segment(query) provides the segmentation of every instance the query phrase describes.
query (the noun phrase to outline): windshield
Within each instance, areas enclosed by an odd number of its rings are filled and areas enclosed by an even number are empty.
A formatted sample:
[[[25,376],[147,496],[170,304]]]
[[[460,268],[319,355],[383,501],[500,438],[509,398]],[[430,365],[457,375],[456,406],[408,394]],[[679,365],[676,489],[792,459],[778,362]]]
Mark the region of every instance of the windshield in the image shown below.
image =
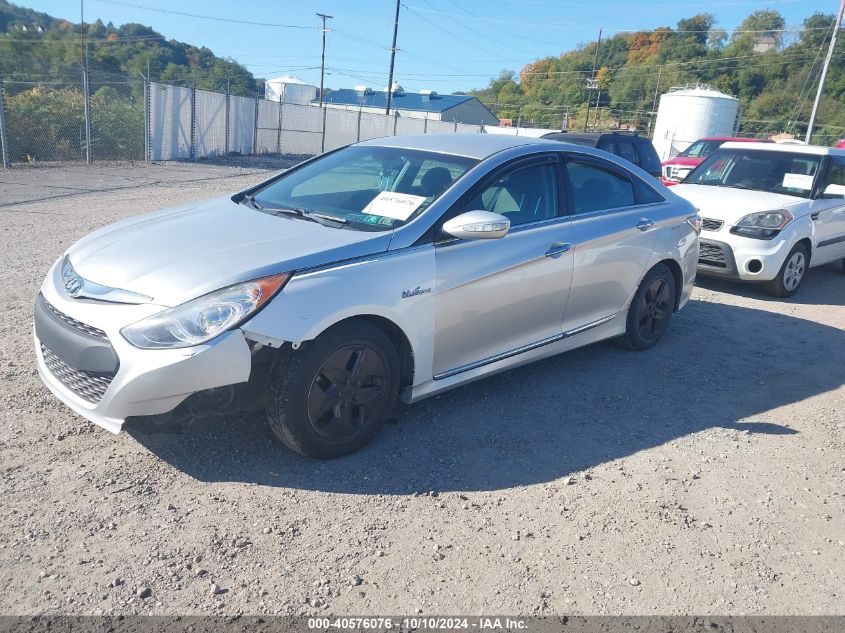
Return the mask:
[[[708,156],[721,146],[722,141],[709,140],[700,140],[693,143],[685,150],[679,153],[677,156],[691,158],[703,158]]]
[[[706,159],[682,181],[687,184],[696,184],[732,187],[777,193],[804,198],[809,198],[822,156],[776,151],[733,149],[720,149]]]
[[[468,158],[400,148],[386,147],[352,146],[335,152],[293,171],[253,194],[255,206],[269,213],[281,209],[290,209],[342,218],[346,227],[361,230],[388,230],[402,225],[423,211],[444,191],[478,161]]]

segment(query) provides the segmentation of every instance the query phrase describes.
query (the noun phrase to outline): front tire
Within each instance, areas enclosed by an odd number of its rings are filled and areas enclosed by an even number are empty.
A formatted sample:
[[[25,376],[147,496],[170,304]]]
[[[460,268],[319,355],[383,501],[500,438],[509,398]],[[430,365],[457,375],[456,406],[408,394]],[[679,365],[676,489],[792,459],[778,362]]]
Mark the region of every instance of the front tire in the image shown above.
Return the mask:
[[[777,297],[788,297],[795,294],[805,275],[809,262],[809,254],[805,244],[799,243],[790,251],[776,277],[772,280],[763,283],[763,289],[768,294]]]
[[[665,264],[658,264],[647,273],[631,302],[627,315],[626,332],[618,341],[625,347],[632,350],[647,350],[654,346],[660,339],[667,329],[674,310],[676,298],[676,289],[674,276]]]
[[[325,459],[339,457],[355,451],[367,444],[379,431],[395,406],[399,385],[399,360],[395,346],[383,331],[366,322],[351,322],[332,328],[297,350],[286,350],[280,353],[270,370],[266,400],[268,422],[275,435],[288,447],[305,456]]]

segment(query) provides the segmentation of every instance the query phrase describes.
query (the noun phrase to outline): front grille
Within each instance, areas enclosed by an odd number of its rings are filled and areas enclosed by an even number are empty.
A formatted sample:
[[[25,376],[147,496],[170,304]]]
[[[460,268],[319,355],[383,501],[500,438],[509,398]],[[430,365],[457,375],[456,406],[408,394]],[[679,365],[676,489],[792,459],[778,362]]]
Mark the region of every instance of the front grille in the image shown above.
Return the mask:
[[[727,268],[727,262],[725,253],[722,247],[714,244],[701,242],[700,244],[699,263],[722,268]]]
[[[721,220],[706,218],[702,219],[703,230],[712,231],[718,231],[723,225],[725,223]]]
[[[103,340],[107,340],[107,335],[103,330],[83,323],[63,313],[51,304],[41,294],[41,298],[52,314],[72,328],[89,335]]]
[[[41,351],[46,366],[53,375],[67,388],[80,397],[93,404],[98,404],[117,372],[98,372],[79,370],[68,365],[54,354],[45,346],[41,343]]]

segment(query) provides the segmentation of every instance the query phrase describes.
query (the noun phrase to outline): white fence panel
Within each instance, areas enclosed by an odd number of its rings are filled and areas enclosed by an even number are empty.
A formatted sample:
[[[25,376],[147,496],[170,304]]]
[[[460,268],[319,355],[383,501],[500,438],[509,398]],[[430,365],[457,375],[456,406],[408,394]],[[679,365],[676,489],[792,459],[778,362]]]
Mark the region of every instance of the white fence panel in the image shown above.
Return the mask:
[[[150,83],[150,159],[155,160],[170,160],[190,158],[191,142],[191,89],[155,83]]]
[[[357,141],[358,111],[327,108],[326,115],[325,152]]]
[[[458,123],[457,126],[457,133],[478,133],[482,130],[480,125]]]
[[[230,96],[229,137],[229,151],[246,155],[253,153],[256,99],[247,97]]]
[[[226,95],[202,90],[196,90],[196,125],[195,154],[196,158],[205,157],[214,157],[224,155],[226,150]]]
[[[450,122],[434,120],[430,120],[428,123],[427,133],[454,133],[454,123]]]
[[[281,152],[288,154],[310,155],[319,154],[321,150],[322,120],[323,109],[318,107],[290,104],[283,104],[282,121],[283,128],[282,133]]]
[[[368,113],[361,113],[360,140],[389,136],[393,134],[393,129],[394,117],[382,114]]]
[[[258,118],[257,142],[256,153],[263,154],[280,152],[279,118],[281,106],[279,102],[259,99]]]
[[[153,160],[173,160],[223,156],[227,151],[238,154],[269,153],[312,155],[362,140],[397,135],[429,133],[478,133],[484,131],[482,126],[404,116],[293,104],[281,104],[275,101],[235,96],[227,98],[225,94],[200,90],[195,91],[195,108],[192,113],[191,89],[155,83],[150,83],[150,155]],[[192,123],[194,128],[192,153]],[[229,127],[227,135],[227,107]]]
[[[396,135],[421,134],[426,131],[426,123],[424,119],[400,116],[396,122]]]

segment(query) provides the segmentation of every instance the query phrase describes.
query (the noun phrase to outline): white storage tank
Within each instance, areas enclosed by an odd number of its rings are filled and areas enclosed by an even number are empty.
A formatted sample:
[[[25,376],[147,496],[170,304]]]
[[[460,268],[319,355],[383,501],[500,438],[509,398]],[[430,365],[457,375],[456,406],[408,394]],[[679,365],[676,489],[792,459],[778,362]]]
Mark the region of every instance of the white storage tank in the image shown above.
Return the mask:
[[[700,138],[713,137],[735,136],[739,120],[739,102],[737,98],[720,92],[705,85],[699,85],[694,87],[673,88],[661,96],[658,108],[652,140],[661,161],[670,159]]]
[[[293,76],[289,75],[267,80],[265,83],[265,99],[278,102],[281,98],[282,103],[288,103],[304,105],[309,105],[311,101],[318,98],[319,89],[315,86],[307,84],[301,80]]]

